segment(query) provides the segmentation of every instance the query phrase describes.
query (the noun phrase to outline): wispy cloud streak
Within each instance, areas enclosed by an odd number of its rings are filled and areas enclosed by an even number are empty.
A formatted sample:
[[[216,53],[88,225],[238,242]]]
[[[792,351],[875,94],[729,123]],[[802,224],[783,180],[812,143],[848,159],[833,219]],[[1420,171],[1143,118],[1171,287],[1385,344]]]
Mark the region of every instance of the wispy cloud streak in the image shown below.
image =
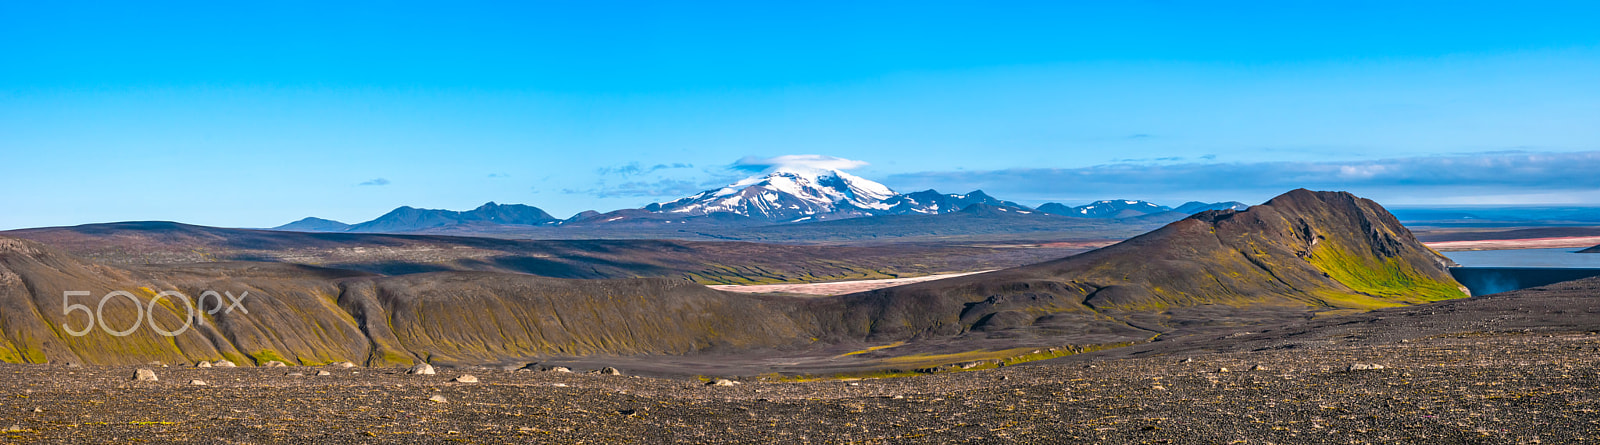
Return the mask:
[[[961,189],[982,188],[993,191],[1023,191],[1036,196],[1052,194],[1078,196],[1089,190],[1097,194],[1169,194],[1188,191],[1281,191],[1296,188],[1343,190],[1451,189],[1480,190],[1487,188],[1518,192],[1591,191],[1600,187],[1600,151],[1554,153],[1544,152],[1499,152],[1338,162],[1176,163],[1118,163],[1079,168],[1022,168],[982,171],[938,171],[891,175],[886,182],[898,186]]]

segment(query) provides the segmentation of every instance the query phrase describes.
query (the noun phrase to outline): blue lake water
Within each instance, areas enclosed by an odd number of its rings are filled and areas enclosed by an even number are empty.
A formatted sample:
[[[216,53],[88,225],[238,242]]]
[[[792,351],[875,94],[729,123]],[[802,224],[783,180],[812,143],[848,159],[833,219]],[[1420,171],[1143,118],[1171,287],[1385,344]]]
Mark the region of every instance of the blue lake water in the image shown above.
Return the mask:
[[[1536,267],[1559,268],[1600,268],[1600,253],[1589,253],[1583,254],[1575,253],[1582,248],[1559,248],[1557,249],[1531,249],[1440,252],[1445,256],[1465,267]]]

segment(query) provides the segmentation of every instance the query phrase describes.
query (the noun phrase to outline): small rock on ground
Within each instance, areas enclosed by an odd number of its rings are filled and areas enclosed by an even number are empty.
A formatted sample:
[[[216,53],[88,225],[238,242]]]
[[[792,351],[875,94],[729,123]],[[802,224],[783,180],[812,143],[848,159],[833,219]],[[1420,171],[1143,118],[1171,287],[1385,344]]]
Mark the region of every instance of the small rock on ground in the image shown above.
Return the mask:
[[[434,367],[426,363],[419,363],[408,370],[406,374],[417,375],[435,375],[436,373]]]
[[[451,380],[460,383],[478,383],[479,381],[477,377],[470,375],[464,374]]]
[[[158,381],[156,374],[152,370],[140,368],[136,370],[133,380],[140,381]]]

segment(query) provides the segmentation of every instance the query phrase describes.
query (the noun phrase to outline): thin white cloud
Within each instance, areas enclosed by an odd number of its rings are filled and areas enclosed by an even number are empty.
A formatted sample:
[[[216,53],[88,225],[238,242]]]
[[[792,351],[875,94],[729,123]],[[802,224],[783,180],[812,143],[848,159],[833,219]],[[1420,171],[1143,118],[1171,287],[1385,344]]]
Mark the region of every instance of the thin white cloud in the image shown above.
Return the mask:
[[[997,195],[1015,195],[1035,199],[1091,199],[1098,196],[1182,197],[1200,195],[1256,195],[1300,188],[1343,190],[1369,194],[1437,199],[1478,195],[1490,191],[1503,195],[1540,194],[1590,194],[1600,188],[1600,151],[1579,152],[1500,152],[1339,162],[1173,163],[1118,163],[1079,168],[1023,168],[983,171],[939,171],[891,175],[885,182],[900,188],[983,189]]]
[[[684,163],[658,164],[647,167],[639,162],[635,161],[620,165],[600,168],[596,171],[601,175],[638,176],[654,173],[658,171],[672,169],[690,169],[694,167],[692,164]]]
[[[761,158],[753,156],[747,156],[735,162],[731,167],[736,170],[751,172],[765,172],[787,170],[846,170],[859,168],[870,164],[864,161],[854,160],[831,156],[810,154],[806,155],[785,155],[767,158]]]

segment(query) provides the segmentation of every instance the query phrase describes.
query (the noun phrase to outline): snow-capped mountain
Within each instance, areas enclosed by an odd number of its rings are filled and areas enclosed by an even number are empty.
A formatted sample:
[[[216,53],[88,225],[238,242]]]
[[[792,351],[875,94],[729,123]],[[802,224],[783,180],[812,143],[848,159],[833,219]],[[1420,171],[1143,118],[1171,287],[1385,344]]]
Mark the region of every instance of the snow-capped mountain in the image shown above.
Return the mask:
[[[646,208],[653,212],[686,216],[699,216],[720,213],[730,213],[763,220],[780,221],[865,216],[887,212],[894,205],[885,202],[898,194],[881,184],[836,170],[785,170],[758,177],[749,178],[724,187]]]
[[[1074,209],[1077,216],[1092,217],[1129,217],[1162,212],[1171,210],[1171,208],[1140,200],[1101,200]]]
[[[1198,201],[1190,201],[1174,209],[1174,211],[1190,214],[1198,213],[1210,210],[1229,210],[1242,211],[1247,209],[1251,206],[1240,202],[1234,201],[1211,203],[1207,203]]]
[[[1125,218],[1170,211],[1171,208],[1144,201],[1134,200],[1102,200],[1084,206],[1070,207],[1056,203],[1048,203],[1039,207],[1039,210],[1048,213],[1070,216],[1092,218]]]
[[[982,204],[999,207],[1010,207],[1031,210],[1026,206],[1013,202],[999,200],[988,195],[979,189],[967,194],[943,194],[931,189],[923,191],[898,195],[885,202],[893,204],[887,213],[892,214],[935,214],[956,212],[975,204]]]
[[[1175,209],[1140,200],[1103,200],[1082,206],[1072,207],[1057,203],[1048,203],[1038,207],[1038,211],[1059,215],[1090,218],[1123,218],[1136,217],[1171,211],[1186,214],[1193,214],[1208,210],[1244,210],[1250,206],[1235,201],[1212,203],[1193,201],[1184,204]]]
[[[662,216],[692,217],[737,215],[757,220],[776,222],[796,222],[884,215],[915,214],[935,214],[955,212],[974,204],[1014,207],[1031,210],[1019,204],[998,200],[978,191],[966,194],[942,194],[933,190],[901,194],[879,183],[837,170],[813,169],[785,169],[762,176],[749,178],[718,189],[706,191],[674,201],[647,206],[643,210]]]

